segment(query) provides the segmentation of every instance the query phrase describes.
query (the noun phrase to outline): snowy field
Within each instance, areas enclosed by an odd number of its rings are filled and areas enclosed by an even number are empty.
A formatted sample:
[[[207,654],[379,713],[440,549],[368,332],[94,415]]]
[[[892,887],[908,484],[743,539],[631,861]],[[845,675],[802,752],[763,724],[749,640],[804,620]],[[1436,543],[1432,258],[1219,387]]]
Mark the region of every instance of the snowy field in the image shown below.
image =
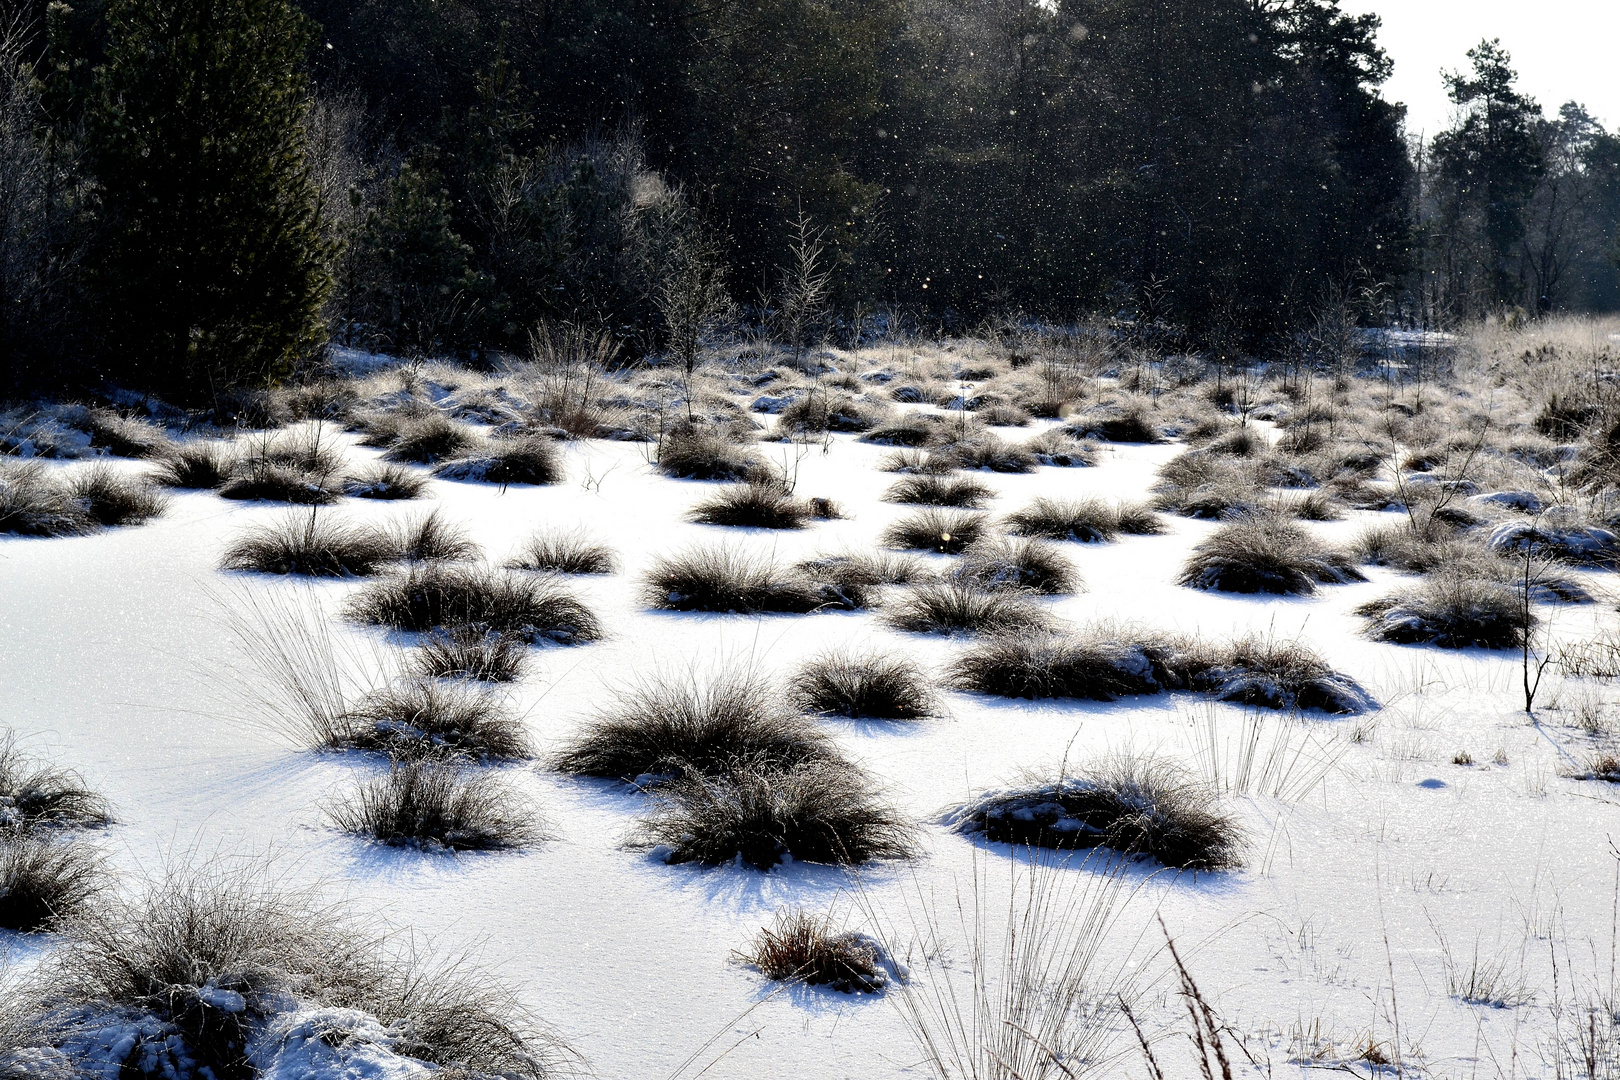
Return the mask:
[[[364,583],[220,572],[221,552],[248,527],[288,515],[287,507],[180,491],[150,524],[58,539],[0,537],[0,678],[6,719],[30,754],[76,770],[112,803],[116,821],[97,837],[129,880],[203,857],[257,858],[447,952],[469,951],[503,977],[599,1077],[873,1078],[928,1075],[891,988],[879,996],[775,985],[732,956],[783,908],[796,905],[884,935],[920,981],[960,963],[956,903],[973,903],[976,874],[991,924],[999,927],[1018,853],[943,829],[941,812],[1028,769],[1134,749],[1180,760],[1197,776],[1233,788],[1239,744],[1257,731],[1272,779],[1224,795],[1246,834],[1241,868],[1192,875],[1137,861],[1122,872],[1123,907],[1103,945],[1098,977],[1131,996],[1172,1077],[1192,1075],[1184,1006],[1153,915],[1158,913],[1226,1031],[1235,1069],[1287,1075],[1322,1067],[1466,1077],[1551,1076],[1586,1020],[1577,1006],[1612,984],[1620,803],[1607,784],[1567,778],[1589,746],[1577,718],[1611,709],[1613,686],[1549,673],[1533,719],[1523,710],[1519,653],[1371,642],[1352,609],[1410,580],[1395,570],[1368,566],[1366,583],[1324,586],[1304,598],[1202,592],[1175,584],[1185,558],[1219,523],[1167,515],[1165,534],[1061,546],[1085,579],[1083,592],[1039,601],[1068,621],[1115,619],[1216,640],[1247,631],[1309,643],[1382,705],[1364,716],[1287,715],[1176,693],[1106,702],[1010,700],[946,691],[947,716],[915,723],[817,720],[923,831],[919,858],[858,870],[793,862],[772,870],[668,864],[624,845],[647,799],[624,785],[551,773],[544,760],[614,693],[653,672],[702,674],[745,663],[779,678],[829,646],[899,651],[938,673],[970,639],[895,632],[871,610],[757,617],[648,610],[640,577],[652,559],[700,540],[739,539],[788,563],[820,553],[878,548],[881,530],[908,510],[880,498],[895,476],[875,468],[888,449],[836,433],[799,462],[798,494],[834,498],[847,516],[792,531],[716,528],[685,520],[714,484],[661,476],[638,443],[578,439],[561,445],[567,480],[549,487],[432,481],[425,499],[391,504],[349,499],[319,512],[335,520],[393,521],[437,508],[500,564],[538,527],[580,527],[619,552],[621,572],[569,581],[602,619],[604,639],[575,647],[536,647],[527,676],[510,691],[540,755],[499,769],[541,809],[551,838],[517,852],[451,854],[376,846],[331,828],[321,803],[375,763],[355,754],[313,753],[253,706],[260,676],[229,625],[244,598],[316,606],[346,649],[384,669],[403,640],[342,621],[342,602]],[[1038,496],[1142,500],[1180,443],[1100,445],[1096,467],[971,474],[995,490],[992,513],[1010,512]],[[1571,570],[1598,602],[1540,609],[1557,641],[1590,639],[1615,625],[1609,572]],[[1357,511],[1305,527],[1341,545],[1391,512]],[[1109,1075],[1147,1075],[1133,1034],[1116,1022]],[[918,942],[910,915],[926,899],[950,914],[937,943]],[[11,937],[11,961],[26,969],[50,937]],[[1101,858],[1075,853],[1059,873],[1093,875]],[[345,455],[355,465],[381,454],[342,434]],[[764,441],[767,460],[793,449]]]

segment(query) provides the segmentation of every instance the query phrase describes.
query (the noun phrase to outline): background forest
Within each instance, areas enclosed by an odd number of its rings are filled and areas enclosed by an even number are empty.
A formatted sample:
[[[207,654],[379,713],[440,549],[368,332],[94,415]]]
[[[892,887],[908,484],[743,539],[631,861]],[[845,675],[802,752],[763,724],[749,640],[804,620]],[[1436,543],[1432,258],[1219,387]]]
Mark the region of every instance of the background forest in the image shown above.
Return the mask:
[[[766,333],[791,344],[853,338],[899,324],[956,331],[1005,317],[1105,318],[1138,338],[1235,357],[1285,354],[1326,319],[1436,328],[1478,318],[1620,308],[1620,140],[1572,102],[1552,113],[1517,91],[1509,53],[1483,42],[1448,80],[1456,121],[1427,143],[1407,140],[1401,107],[1379,96],[1390,69],[1372,16],[1349,17],[1330,0],[365,0],[29,0],[9,16],[0,50],[0,379],[9,392],[110,380],[184,399],[282,378],[330,342],[403,354],[481,358],[528,350],[536,325],[567,323],[609,333],[625,358],[689,353],[720,328]]]

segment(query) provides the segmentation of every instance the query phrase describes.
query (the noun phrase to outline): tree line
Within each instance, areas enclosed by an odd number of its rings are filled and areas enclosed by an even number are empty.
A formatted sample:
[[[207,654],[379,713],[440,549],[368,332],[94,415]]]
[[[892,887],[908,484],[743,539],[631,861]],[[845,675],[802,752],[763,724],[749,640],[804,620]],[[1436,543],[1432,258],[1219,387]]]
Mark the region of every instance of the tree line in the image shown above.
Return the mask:
[[[1481,315],[1620,306],[1620,141],[1573,103],[1551,116],[1517,90],[1508,54],[1485,42],[1447,83],[1458,119],[1430,141],[1408,140],[1402,110],[1379,93],[1390,71],[1373,16],[1348,16],[1329,0],[107,0],[28,0],[7,19],[0,46],[0,370],[11,385],[104,377],[181,396],[283,377],[327,342],[406,353],[483,357],[524,350],[537,324],[567,322],[608,331],[631,356],[684,351],[727,319],[798,337],[856,333],[879,310],[921,325],[964,329],[991,315],[1102,316],[1185,345],[1259,354],[1285,347],[1325,304],[1351,305],[1360,319],[1444,325]],[[821,301],[809,318],[792,298],[808,279]]]

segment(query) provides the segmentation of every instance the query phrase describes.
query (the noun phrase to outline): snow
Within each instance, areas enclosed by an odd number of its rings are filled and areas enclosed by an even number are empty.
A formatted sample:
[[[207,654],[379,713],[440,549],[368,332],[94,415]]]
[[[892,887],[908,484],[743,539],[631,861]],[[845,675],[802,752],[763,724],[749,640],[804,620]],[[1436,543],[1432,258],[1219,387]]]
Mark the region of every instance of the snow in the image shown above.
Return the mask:
[[[771,871],[667,865],[621,846],[645,800],[621,785],[567,778],[527,765],[504,770],[541,808],[556,838],[516,854],[458,856],[373,848],[325,827],[317,804],[361,767],[351,758],[306,752],[251,715],[238,651],[219,603],[231,593],[215,561],[242,527],[286,512],[185,491],[149,526],[55,540],[0,538],[0,675],[8,716],[31,752],[78,771],[112,800],[118,821],[101,840],[129,876],[216,852],[270,857],[293,879],[324,883],[368,914],[413,928],[450,953],[470,950],[507,980],[605,1078],[667,1077],[718,1033],[689,1076],[718,1056],[706,1077],[864,1078],[926,1075],[897,1009],[833,994],[781,994],[731,957],[785,905],[842,910],[859,931],[866,911],[898,913],[920,894],[948,903],[1009,853],[938,826],[940,810],[1036,768],[1134,746],[1212,770],[1212,729],[1224,738],[1250,722],[1241,708],[1178,693],[1104,703],[1005,701],[950,693],[948,718],[910,725],[825,721],[827,729],[925,829],[925,854],[912,866],[869,866],[858,876],[801,861]],[[1543,721],[1530,722],[1517,702],[1518,656],[1370,643],[1351,610],[1407,580],[1377,568],[1366,583],[1326,586],[1310,597],[1231,596],[1175,586],[1182,559],[1217,524],[1174,518],[1166,535],[1066,547],[1089,589],[1050,605],[1069,620],[1115,619],[1216,638],[1244,632],[1306,640],[1386,707],[1370,716],[1302,720],[1313,746],[1332,746],[1331,765],[1300,801],[1234,788],[1230,797],[1252,840],[1244,869],[1192,877],[1138,867],[1118,951],[1141,950],[1160,912],[1214,1008],[1284,1073],[1296,1028],[1330,1040],[1339,1059],[1365,1034],[1388,1042],[1398,1013],[1405,1055],[1450,1074],[1543,1073],[1554,1002],[1549,957],[1558,957],[1564,998],[1605,978],[1615,861],[1606,837],[1620,831],[1620,804],[1607,786],[1562,778],[1583,747],[1570,715],[1611,703],[1607,686],[1570,680],[1543,690]],[[546,750],[574,731],[612,691],[655,669],[707,671],[744,661],[779,674],[830,645],[902,651],[937,671],[964,642],[888,631],[868,611],[756,618],[649,611],[637,601],[638,574],[653,557],[723,533],[683,518],[711,485],[658,476],[635,444],[581,441],[563,451],[570,481],[547,488],[432,482],[430,500],[501,562],[536,528],[582,526],[621,551],[623,574],[573,580],[608,629],[599,644],[537,648],[535,671],[514,693],[536,742]],[[872,467],[885,450],[840,434],[799,463],[799,494],[834,497],[851,517],[747,541],[785,560],[874,545],[880,530],[904,510],[879,501],[892,477]],[[404,1077],[420,1067],[393,1054],[376,1022],[323,1010],[279,1016],[254,1051],[273,1077]],[[1179,445],[1101,446],[1098,468],[981,475],[1004,512],[1040,495],[1139,499]],[[1504,961],[1535,1001],[1510,1011],[1472,1006],[1449,995],[1441,934]],[[315,595],[343,639],[387,647],[388,637],[335,622],[341,602],[358,584],[233,577],[231,583],[267,597]],[[118,1048],[138,1038],[164,1054],[165,1033],[113,1018],[84,1045],[112,1080]],[[1140,1014],[1155,1026],[1183,1017],[1161,964],[1139,956]],[[1545,610],[1559,641],[1614,627],[1612,609],[1598,604]],[[354,520],[389,520],[427,507],[352,500],[329,512]],[[1273,745],[1303,746],[1284,716],[1263,717]],[[1310,527],[1343,543],[1375,515]],[[1576,571],[1599,594],[1608,576]],[[355,464],[377,454],[352,445]],[[1481,765],[1451,764],[1465,750]],[[348,1032],[335,1047],[320,1031]]]

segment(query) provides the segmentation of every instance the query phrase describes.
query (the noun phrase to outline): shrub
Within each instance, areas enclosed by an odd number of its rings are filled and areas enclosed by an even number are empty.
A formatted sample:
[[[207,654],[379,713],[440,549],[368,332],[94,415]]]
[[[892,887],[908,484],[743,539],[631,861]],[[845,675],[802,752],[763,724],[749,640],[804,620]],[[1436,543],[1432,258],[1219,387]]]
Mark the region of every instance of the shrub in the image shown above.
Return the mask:
[[[106,824],[112,820],[109,807],[103,798],[87,788],[78,773],[31,762],[18,747],[14,734],[8,730],[0,738],[0,828],[15,830],[41,826],[92,827]]]
[[[1519,648],[1523,643],[1525,633],[1537,623],[1533,615],[1527,622],[1518,590],[1500,583],[1460,574],[1446,574],[1429,578],[1415,588],[1371,601],[1358,607],[1355,612],[1366,619],[1366,633],[1376,640],[1405,644],[1429,643],[1446,648],[1480,647],[1494,649]]]
[[[756,613],[808,613],[839,602],[841,598],[794,571],[780,571],[772,558],[740,548],[721,545],[695,546],[677,554],[657,558],[646,573],[643,597],[647,606],[669,610]]]
[[[980,509],[995,495],[994,491],[979,481],[970,478],[948,475],[917,474],[904,477],[889,488],[882,497],[888,502],[905,503],[974,509]]]
[[[498,850],[524,847],[540,838],[540,826],[534,815],[505,781],[496,775],[472,773],[456,762],[428,761],[393,762],[386,773],[363,779],[327,807],[328,818],[338,829],[371,838],[386,845],[459,850]]]
[[[476,627],[533,643],[543,638],[567,645],[599,639],[602,628],[593,612],[562,584],[544,577],[523,576],[476,565],[425,563],[407,568],[369,584],[350,599],[346,612],[353,620],[408,631],[425,631],[437,628]]]
[[[613,705],[593,719],[552,758],[552,765],[560,772],[645,783],[649,778],[721,771],[737,757],[771,768],[788,768],[806,763],[840,760],[829,739],[814,724],[782,707],[774,688],[752,671],[735,667],[702,681],[693,673],[684,678],[655,674],[616,694]]]
[[[746,483],[729,486],[715,493],[696,506],[690,514],[690,520],[698,523],[722,526],[776,529],[800,529],[812,515],[814,509],[809,503],[786,494],[780,485],[772,483]]]
[[[758,453],[732,441],[719,432],[683,426],[665,437],[659,449],[657,468],[670,477],[701,480],[740,481],[766,480],[770,477],[771,469]]]
[[[392,1051],[444,1068],[453,1074],[539,1080],[556,1074],[567,1058],[553,1038],[535,1030],[513,995],[463,963],[426,966],[414,950],[384,950],[374,935],[348,923],[337,909],[319,905],[310,896],[273,888],[251,873],[202,870],[179,873],[92,905],[67,922],[64,940],[36,974],[29,1000],[39,1002],[41,1026],[47,1042],[83,1057],[83,1067],[128,1062],[132,1075],[180,1077],[203,1073],[221,1078],[253,1075],[245,1061],[250,1040],[268,1026],[304,1022],[300,1010],[335,1006],[368,1014],[383,1030],[398,1033]],[[312,1043],[324,1034],[317,1030],[303,1035]]]
[[[1022,538],[986,538],[968,547],[952,575],[957,581],[990,591],[1018,591],[1049,595],[1071,594],[1083,587],[1079,573],[1070,560],[1050,544],[1042,540]]]
[[[1174,644],[1104,624],[1077,631],[1061,632],[1054,630],[993,636],[975,643],[948,666],[947,683],[956,689],[1007,697],[1032,699],[1065,698],[1110,701],[1122,696],[1151,695],[1181,685],[1173,665]]]
[[[858,656],[844,649],[823,653],[802,666],[789,680],[788,695],[794,707],[804,712],[884,720],[917,720],[938,714],[939,706],[930,681],[914,662],[901,656],[866,653]]]
[[[1009,443],[996,436],[986,434],[946,445],[937,451],[938,455],[965,469],[983,469],[1001,473],[1025,473],[1034,471],[1039,463],[1034,454],[1024,447]]]
[[[432,464],[465,454],[477,444],[477,438],[470,428],[434,411],[401,420],[384,454],[387,461]]]
[[[1045,609],[1017,594],[1004,592],[987,592],[958,581],[920,584],[885,604],[882,614],[884,623],[901,630],[923,633],[1032,633],[1050,625],[1052,619]]]
[[[928,550],[949,554],[958,554],[985,535],[988,518],[984,513],[966,512],[942,508],[929,508],[908,515],[892,523],[881,535],[882,542],[897,549]]]
[[[61,920],[77,914],[103,887],[105,873],[102,857],[95,848],[78,839],[50,837],[11,828],[0,831],[0,928],[27,933],[53,928]]]
[[[415,499],[424,493],[428,479],[408,467],[392,463],[379,463],[365,470],[344,478],[342,486],[343,493],[353,497],[383,500]]]
[[[99,526],[78,500],[37,462],[18,464],[0,461],[0,532],[45,537],[81,535],[95,531]]]
[[[548,530],[539,532],[530,537],[506,565],[511,569],[585,575],[611,574],[618,570],[618,556],[609,546],[592,540],[581,530],[572,531]]]
[[[524,759],[533,754],[525,727],[493,695],[462,683],[420,678],[375,691],[339,718],[324,737],[321,748],[362,750],[410,760],[463,756],[486,760]]]
[[[434,468],[434,474],[444,479],[505,485],[514,484],[543,485],[557,483],[566,477],[553,440],[542,434],[530,434],[496,441],[481,449],[477,455],[461,457],[443,462]]]
[[[1239,865],[1244,833],[1238,824],[1218,808],[1215,794],[1172,765],[1161,761],[1122,755],[1073,776],[1031,777],[1019,787],[989,792],[948,815],[945,822],[957,832],[983,835],[992,842],[1063,849],[1106,847],[1122,854],[1143,855],[1177,869],[1216,870]]]
[[[950,459],[914,450],[888,452],[880,458],[876,467],[881,471],[905,474],[940,475],[948,475],[956,471],[956,465]]]
[[[654,790],[655,807],[640,826],[637,842],[641,846],[665,848],[669,862],[697,862],[707,865],[740,864],[766,871],[789,857],[801,862],[859,865],[878,858],[906,859],[916,852],[912,827],[893,809],[883,803],[864,773],[845,763],[814,762],[778,770],[740,761],[717,775],[690,775]]]
[[[200,490],[216,489],[224,485],[232,475],[236,462],[236,454],[229,446],[203,440],[176,444],[158,460],[160,464],[152,477],[161,485],[174,488]]]
[[[1052,467],[1090,467],[1096,465],[1096,451],[1085,443],[1057,430],[1049,430],[1032,438],[1025,443],[1025,447],[1041,465]]]
[[[762,929],[747,951],[736,954],[738,959],[756,968],[771,981],[825,985],[843,993],[879,993],[888,984],[888,975],[883,963],[884,953],[876,942],[865,934],[836,931],[827,917],[811,915],[800,908],[780,911],[772,926]]]
[[[1241,593],[1310,594],[1319,583],[1342,583],[1365,580],[1348,554],[1322,544],[1303,529],[1273,515],[1252,515],[1223,526],[1194,549],[1178,580],[1180,584],[1201,589]]]
[[[243,533],[227,549],[220,562],[221,569],[262,573],[336,577],[370,575],[395,555],[387,535],[370,525],[330,520],[313,512],[294,511],[277,522],[256,525]]]
[[[525,643],[520,640],[467,627],[429,635],[413,655],[412,666],[417,673],[426,678],[461,678],[484,682],[513,682],[520,678],[527,663],[528,653]]]

